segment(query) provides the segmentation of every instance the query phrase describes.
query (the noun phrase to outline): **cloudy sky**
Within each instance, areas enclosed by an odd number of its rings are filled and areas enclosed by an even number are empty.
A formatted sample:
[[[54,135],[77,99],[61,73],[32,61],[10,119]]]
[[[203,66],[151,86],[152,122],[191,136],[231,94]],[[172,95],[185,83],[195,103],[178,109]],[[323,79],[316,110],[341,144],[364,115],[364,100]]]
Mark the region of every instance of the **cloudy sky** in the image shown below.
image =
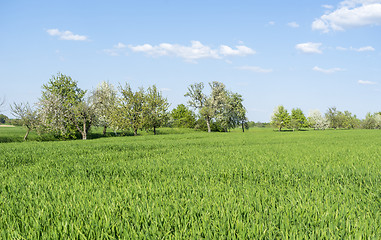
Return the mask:
[[[340,110],[348,110],[362,118],[369,112],[381,111],[381,0],[310,1],[280,0],[257,1],[253,0],[203,0],[181,1],[177,0],[105,1],[0,1],[0,97],[5,97],[8,104],[15,102],[36,103],[41,93],[41,86],[59,72],[71,76],[84,89],[93,89],[102,81],[108,81],[116,86],[128,82],[135,88],[157,84],[174,108],[181,103],[187,104],[184,95],[191,83],[219,81],[224,83],[228,89],[243,94],[250,121],[269,121],[274,108],[281,104],[290,110],[299,106],[307,115],[310,110],[317,109],[324,113],[328,107],[335,106]],[[10,116],[9,107],[4,112]]]

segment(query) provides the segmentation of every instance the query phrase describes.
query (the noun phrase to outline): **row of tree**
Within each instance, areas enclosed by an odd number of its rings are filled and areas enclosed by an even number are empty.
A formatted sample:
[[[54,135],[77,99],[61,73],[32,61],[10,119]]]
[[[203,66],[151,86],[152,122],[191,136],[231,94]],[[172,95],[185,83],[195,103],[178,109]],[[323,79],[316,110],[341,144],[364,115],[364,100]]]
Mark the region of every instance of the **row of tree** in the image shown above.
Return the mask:
[[[28,130],[23,140],[26,140],[30,131],[34,129],[39,133],[49,132],[62,139],[74,138],[79,135],[86,140],[91,126],[102,126],[104,135],[108,127],[112,128],[115,132],[131,130],[137,135],[138,130],[152,130],[156,135],[156,129],[162,126],[170,124],[179,127],[194,127],[204,121],[209,133],[212,125],[217,124],[226,131],[246,122],[246,111],[242,103],[242,96],[227,90],[224,84],[217,82],[210,83],[211,95],[203,94],[203,83],[191,84],[185,96],[190,97],[189,105],[200,111],[198,115],[194,113],[185,106],[181,104],[170,113],[168,109],[170,104],[154,84],[146,89],[140,88],[135,92],[129,84],[121,85],[116,90],[112,84],[103,82],[94,90],[89,93],[79,88],[76,82],[69,76],[59,73],[50,79],[48,83],[42,86],[42,95],[34,109],[27,103],[14,103],[11,107],[13,115],[17,117]]]
[[[339,129],[351,129],[355,128],[374,129],[381,129],[381,113],[367,114],[365,119],[363,120],[358,119],[356,115],[354,115],[348,111],[341,112],[335,107],[330,107],[323,116],[319,110],[312,110],[306,118],[303,112],[300,108],[295,108],[291,110],[291,114],[289,114],[287,110],[284,106],[280,105],[275,108],[273,114],[271,118],[271,124],[276,127],[280,132],[282,128],[287,128],[295,130],[298,130],[302,128],[311,128],[323,130],[328,128]]]

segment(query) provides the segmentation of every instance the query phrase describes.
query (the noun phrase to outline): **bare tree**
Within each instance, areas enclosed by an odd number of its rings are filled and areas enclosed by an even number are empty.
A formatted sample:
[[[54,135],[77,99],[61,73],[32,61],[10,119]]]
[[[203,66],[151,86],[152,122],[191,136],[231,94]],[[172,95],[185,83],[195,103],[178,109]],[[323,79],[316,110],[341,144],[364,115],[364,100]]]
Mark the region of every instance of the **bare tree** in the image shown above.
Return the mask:
[[[21,120],[23,125],[27,128],[27,131],[24,137],[24,141],[26,141],[31,130],[37,128],[38,124],[38,120],[37,113],[36,111],[32,109],[28,103],[25,104],[21,103],[20,104],[14,103],[11,107],[12,114],[17,118]]]
[[[2,110],[2,108],[5,104],[5,97],[2,99],[0,99],[0,113]]]

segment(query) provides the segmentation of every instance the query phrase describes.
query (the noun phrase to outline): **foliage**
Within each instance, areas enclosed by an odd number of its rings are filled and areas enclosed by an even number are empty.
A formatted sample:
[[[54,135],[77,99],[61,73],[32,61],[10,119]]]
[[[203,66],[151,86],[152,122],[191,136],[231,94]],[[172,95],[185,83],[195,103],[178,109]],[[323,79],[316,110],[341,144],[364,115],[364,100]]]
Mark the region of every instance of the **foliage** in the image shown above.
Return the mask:
[[[342,112],[337,110],[336,107],[332,107],[327,110],[326,115],[325,113],[326,118],[329,122],[330,127],[335,129],[340,128],[347,128],[347,129],[351,128],[355,128],[359,125],[359,121],[356,116],[357,115],[351,115],[353,114],[348,111],[346,111]]]
[[[2,239],[202,239],[376,239],[381,235],[380,175],[381,171],[381,150],[378,146],[379,132],[359,130],[353,131],[309,131],[281,134],[274,133],[271,129],[256,129],[244,134],[236,132],[207,134],[202,132],[129,138],[103,138],[89,141],[35,142],[1,144],[0,171],[0,230]]]
[[[281,129],[289,125],[291,118],[290,120],[290,116],[287,110],[288,109],[285,109],[283,105],[278,105],[274,110],[273,114],[271,118],[271,123],[274,127],[278,128],[279,131],[281,131]]]
[[[371,113],[367,113],[366,117],[362,122],[361,124],[362,128],[367,129],[380,129],[381,127],[381,115],[380,113],[376,113],[372,114]]]
[[[76,81],[72,80],[72,78],[61,73],[58,73],[57,76],[52,76],[48,83],[43,85],[43,89],[42,96],[39,103],[39,114],[41,117],[41,124],[48,132],[52,132],[62,138],[75,138],[77,131],[81,134],[83,139],[86,139],[87,132],[90,128],[93,121],[93,115],[91,107],[84,99],[86,91],[79,88]]]
[[[246,120],[247,122],[246,114],[246,110],[242,104],[243,100],[241,94],[233,93],[227,90],[224,84],[220,82],[215,81],[209,84],[211,89],[211,93],[209,96],[203,93],[203,89],[204,87],[203,83],[199,83],[193,84],[188,87],[188,91],[185,96],[190,98],[188,104],[192,107],[199,110],[200,117],[206,121],[208,133],[212,131],[211,125],[213,121],[218,122],[221,127],[226,131],[235,127],[240,124],[244,127]]]
[[[8,122],[9,120],[9,119],[6,115],[2,114],[0,114],[0,124],[4,124]]]
[[[225,132],[229,129],[235,128],[241,125],[243,132],[245,128],[245,124],[247,120],[246,115],[246,110],[243,104],[243,99],[241,95],[237,93],[234,93],[227,91],[222,95],[224,99],[220,107],[216,118],[221,124]],[[248,126],[246,124],[246,129]]]
[[[195,126],[196,118],[194,112],[190,110],[183,104],[179,104],[178,106],[171,111],[171,117],[173,122],[173,126],[175,127],[186,128],[194,128]]]
[[[152,85],[154,86],[148,88],[147,91],[145,98],[145,114],[144,125],[146,129],[153,129],[154,135],[156,135],[156,128],[158,128],[164,125],[168,120],[168,114],[167,109],[168,111],[169,104],[166,98],[163,97],[161,92],[159,91],[155,85]]]
[[[136,137],[138,129],[142,129],[144,125],[145,103],[145,96],[144,89],[142,88],[135,92],[132,90],[129,84],[126,84],[125,87],[120,86],[119,88],[121,95],[117,100],[116,106],[113,110],[112,117],[112,125],[118,129],[125,130],[132,129]]]
[[[36,111],[32,109],[28,103],[25,104],[21,103],[20,104],[14,103],[11,107],[12,114],[21,121],[23,125],[27,128],[27,131],[24,137],[24,141],[26,141],[31,130],[36,129],[38,128],[39,122],[38,118],[37,113]]]
[[[301,128],[308,127],[308,123],[306,118],[303,112],[300,108],[293,108],[291,112],[291,115],[290,128],[298,130]]]
[[[247,124],[249,128],[257,127],[260,128],[266,128],[271,127],[271,124],[269,123],[264,122],[260,122],[248,121]]]
[[[107,134],[106,133],[107,127],[109,127],[111,123],[111,112],[115,107],[117,95],[117,91],[115,90],[113,85],[108,82],[102,81],[92,93],[90,97],[90,102],[94,109],[94,113],[96,117],[97,126],[103,126],[103,135]]]
[[[311,110],[308,116],[308,121],[310,126],[314,128],[316,130],[323,130],[328,128],[329,127],[329,123],[327,119],[326,118],[322,116],[321,112],[318,110]]]

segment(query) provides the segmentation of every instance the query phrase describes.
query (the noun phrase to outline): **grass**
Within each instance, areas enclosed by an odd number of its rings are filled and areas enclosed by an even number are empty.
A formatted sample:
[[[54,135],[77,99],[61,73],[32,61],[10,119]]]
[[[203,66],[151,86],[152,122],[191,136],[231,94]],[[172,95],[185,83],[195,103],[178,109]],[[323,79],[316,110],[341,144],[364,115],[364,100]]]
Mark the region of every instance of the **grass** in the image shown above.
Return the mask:
[[[379,145],[380,132],[375,130],[274,132],[270,129],[252,129],[244,133],[237,131],[229,133],[179,132],[185,134],[164,134],[155,136],[148,134],[142,136],[103,138],[84,141],[28,142],[0,143],[0,239],[118,239],[122,238],[177,239],[293,239],[297,238],[320,239],[378,239],[381,235],[381,149]]]

